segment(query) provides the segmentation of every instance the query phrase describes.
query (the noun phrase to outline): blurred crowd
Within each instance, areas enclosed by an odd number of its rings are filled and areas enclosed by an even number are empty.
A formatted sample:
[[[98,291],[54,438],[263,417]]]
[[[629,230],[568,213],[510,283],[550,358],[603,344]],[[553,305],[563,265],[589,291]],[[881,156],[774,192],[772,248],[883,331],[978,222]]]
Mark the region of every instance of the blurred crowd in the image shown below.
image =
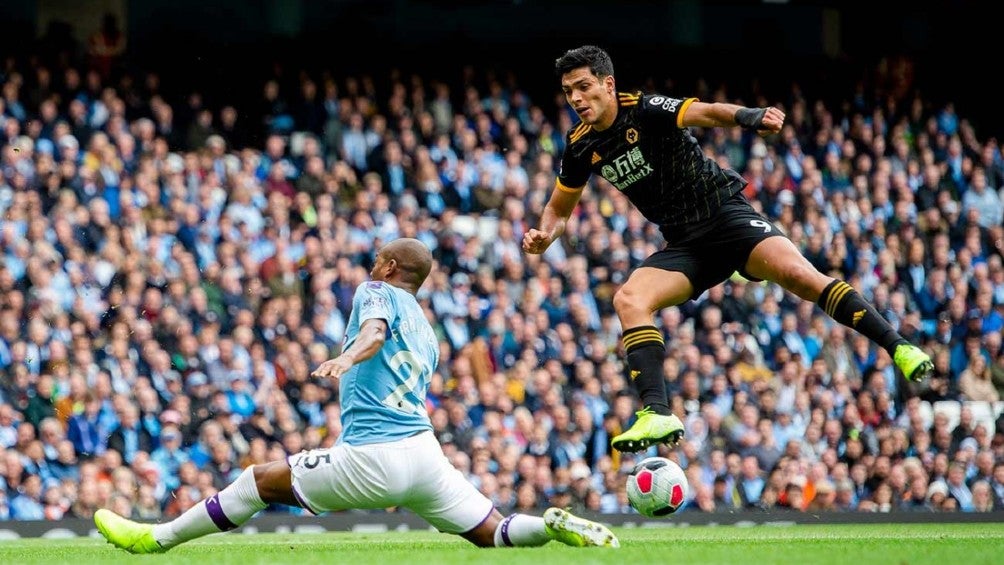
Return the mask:
[[[984,511],[1004,509],[1004,420],[996,419],[1004,383],[1004,267],[1001,254],[1004,159],[997,139],[979,139],[972,124],[949,104],[933,108],[889,67],[876,83],[849,90],[842,105],[806,99],[795,86],[784,101],[697,85],[693,92],[675,92],[655,81],[637,87],[677,96],[784,107],[789,119],[781,135],[763,139],[739,129],[693,130],[707,153],[749,179],[746,195],[784,230],[816,266],[860,290],[903,335],[927,349],[936,361],[936,377],[917,385],[902,380],[884,351],[776,286],[735,278],[656,318],[667,344],[665,369],[672,407],[688,426],[682,447],[629,454],[611,451],[608,439],[630,426],[638,405],[627,380],[612,296],[634,267],[663,244],[660,234],[607,181],[594,176],[561,239],[540,257],[522,254],[519,240],[538,218],[550,192],[573,115],[560,95],[535,101],[513,76],[462,69],[455,84],[392,72],[381,90],[372,76],[263,75],[260,102],[254,109],[206,101],[198,89],[179,99],[164,95],[157,72],[108,76],[91,68],[8,59],[0,73],[0,520],[87,518],[100,506],[146,521],[173,517],[225,486],[247,466],[334,443],[340,432],[337,384],[308,377],[311,369],[339,352],[354,290],[367,276],[378,246],[396,237],[416,237],[432,248],[437,264],[418,297],[440,338],[443,357],[426,399],[431,421],[449,459],[504,511],[537,511],[550,504],[600,513],[629,512],[624,479],[639,458],[659,453],[681,462],[691,482],[687,511]]]

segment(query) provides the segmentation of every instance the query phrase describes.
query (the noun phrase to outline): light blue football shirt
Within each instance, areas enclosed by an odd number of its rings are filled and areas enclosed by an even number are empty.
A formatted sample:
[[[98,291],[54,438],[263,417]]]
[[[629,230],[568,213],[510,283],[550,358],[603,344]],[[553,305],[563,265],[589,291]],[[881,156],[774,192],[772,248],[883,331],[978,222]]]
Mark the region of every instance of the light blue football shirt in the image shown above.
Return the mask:
[[[425,403],[431,376],[439,362],[439,346],[433,329],[412,293],[384,282],[365,282],[357,288],[353,300],[353,306],[347,326],[343,351],[354,343],[364,322],[371,319],[384,319],[388,326],[387,339],[378,353],[371,358],[355,365],[341,377],[339,388],[343,429],[338,443],[361,445],[394,441],[432,429]]]

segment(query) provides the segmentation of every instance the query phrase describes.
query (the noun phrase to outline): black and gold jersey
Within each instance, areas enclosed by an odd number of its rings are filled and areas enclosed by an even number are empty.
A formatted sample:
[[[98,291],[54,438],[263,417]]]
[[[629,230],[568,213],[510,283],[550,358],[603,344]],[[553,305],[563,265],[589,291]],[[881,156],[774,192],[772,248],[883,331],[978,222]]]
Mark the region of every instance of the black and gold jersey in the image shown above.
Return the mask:
[[[625,195],[648,220],[659,225],[668,240],[673,240],[674,227],[709,219],[721,205],[743,189],[747,182],[735,171],[723,169],[713,160],[706,157],[698,142],[688,129],[680,126],[681,117],[694,98],[678,99],[660,95],[642,95],[638,93],[620,93],[618,114],[612,126],[604,131],[596,131],[591,126],[580,123],[568,132],[557,185],[557,189],[574,192],[582,189],[591,174],[600,175]]]

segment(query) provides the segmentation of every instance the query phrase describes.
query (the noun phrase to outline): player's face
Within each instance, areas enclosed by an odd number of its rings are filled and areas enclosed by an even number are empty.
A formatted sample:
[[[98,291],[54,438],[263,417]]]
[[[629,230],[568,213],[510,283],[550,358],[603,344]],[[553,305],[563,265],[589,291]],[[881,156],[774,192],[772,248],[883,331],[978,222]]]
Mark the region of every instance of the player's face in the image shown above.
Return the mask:
[[[601,78],[592,73],[588,67],[581,67],[563,75],[561,80],[562,88],[568,103],[576,112],[582,121],[599,129],[604,129],[612,124],[616,114],[616,100],[613,76]]]

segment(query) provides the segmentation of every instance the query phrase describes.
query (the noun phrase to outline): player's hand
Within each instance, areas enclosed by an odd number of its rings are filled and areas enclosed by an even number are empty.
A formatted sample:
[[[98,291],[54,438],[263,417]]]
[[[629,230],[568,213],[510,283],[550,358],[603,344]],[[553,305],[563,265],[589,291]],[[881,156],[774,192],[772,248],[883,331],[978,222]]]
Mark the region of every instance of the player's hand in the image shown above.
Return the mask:
[[[763,127],[758,129],[757,133],[762,136],[766,136],[779,133],[781,131],[785,118],[784,112],[774,107],[768,107],[762,121]]]
[[[522,246],[523,250],[527,253],[532,254],[540,254],[544,252],[551,243],[551,239],[550,235],[543,231],[535,229],[530,229],[524,236]]]
[[[353,366],[352,361],[343,355],[324,362],[316,369],[311,374],[313,377],[324,378],[338,379]]]

